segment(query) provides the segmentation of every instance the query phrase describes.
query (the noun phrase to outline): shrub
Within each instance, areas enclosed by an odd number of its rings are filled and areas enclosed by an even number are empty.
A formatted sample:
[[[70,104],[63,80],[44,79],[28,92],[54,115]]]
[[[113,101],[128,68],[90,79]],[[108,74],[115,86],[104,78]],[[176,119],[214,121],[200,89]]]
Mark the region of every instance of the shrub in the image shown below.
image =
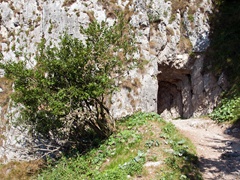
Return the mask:
[[[110,117],[108,109],[105,105],[104,97],[116,90],[117,80],[121,78],[124,72],[133,66],[135,62],[133,55],[136,49],[134,45],[134,39],[129,26],[125,22],[124,18],[120,15],[113,26],[108,26],[106,22],[98,23],[95,21],[89,24],[88,28],[80,28],[81,33],[85,36],[85,42],[66,34],[60,37],[61,40],[58,46],[51,44],[47,46],[44,40],[40,43],[37,54],[35,59],[36,63],[35,67],[29,68],[29,61],[27,60],[16,62],[13,61],[1,62],[0,66],[5,70],[6,76],[14,81],[14,87],[15,91],[12,96],[13,101],[20,107],[21,114],[17,120],[31,126],[31,131],[33,135],[38,134],[48,138],[63,140],[64,144],[68,142],[79,142],[89,131],[95,133],[100,137],[106,137],[111,133],[113,122]]]
[[[240,106],[240,97],[233,97],[235,98],[227,99],[223,99],[219,107],[214,110],[210,115],[211,118],[219,122],[221,122],[233,120],[238,120],[238,119],[240,116],[240,110],[239,112]]]
[[[216,8],[215,12],[211,15],[211,31],[210,36],[211,42],[209,47],[206,53],[206,60],[204,61],[205,65],[205,70],[213,72],[216,76],[220,76],[223,72],[228,80],[229,87],[224,93],[223,99],[219,107],[215,109],[210,117],[220,122],[230,120],[237,120],[240,114],[239,111],[240,104],[239,101],[240,96],[239,92],[240,88],[239,82],[240,76],[239,70],[240,66],[239,62],[240,56],[240,50],[239,52],[240,44],[240,35],[239,37],[240,28],[239,24],[240,20],[240,2],[236,0],[229,1],[225,0],[216,0],[214,3]]]

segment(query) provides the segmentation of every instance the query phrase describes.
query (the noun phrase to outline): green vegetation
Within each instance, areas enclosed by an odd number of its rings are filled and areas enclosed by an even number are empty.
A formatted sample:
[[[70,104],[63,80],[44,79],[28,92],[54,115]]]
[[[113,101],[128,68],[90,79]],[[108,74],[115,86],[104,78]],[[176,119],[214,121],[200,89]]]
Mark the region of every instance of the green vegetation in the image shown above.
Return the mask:
[[[54,27],[55,26],[51,23],[50,22],[50,26],[48,30],[48,33],[51,34]]]
[[[51,164],[42,173],[38,175],[38,179],[92,179],[103,180],[107,179],[114,180],[120,180],[133,179],[138,176],[142,177],[144,179],[149,177],[159,179],[202,179],[197,168],[197,158],[195,155],[195,150],[188,140],[181,136],[173,125],[164,121],[157,114],[151,113],[135,113],[137,114],[119,120],[117,125],[118,129],[105,141],[97,148],[95,148],[85,154],[81,155],[81,154],[70,157],[64,157],[56,163]],[[143,165],[147,162],[161,162],[157,167],[148,167]],[[150,168],[152,173],[150,175],[149,173]]]
[[[240,117],[240,97],[232,97],[234,98],[226,99],[228,98],[222,99],[222,100],[220,105],[214,111],[214,112],[209,115],[211,118],[219,122],[230,121],[237,122]]]
[[[105,140],[94,139],[99,142],[99,146],[88,150],[84,153],[69,154],[56,161],[49,159],[45,162],[40,161],[24,162],[12,162],[8,164],[0,166],[0,179],[28,179],[51,180],[55,179],[68,180],[80,180],[84,179],[105,180],[120,180],[135,179],[139,177],[143,179],[156,179],[163,180],[182,179],[201,180],[202,178],[198,168],[198,160],[195,154],[195,149],[188,139],[182,136],[171,123],[167,123],[158,115],[154,113],[145,113],[139,112],[121,119],[117,123],[117,127],[115,132]],[[150,166],[146,164],[157,164],[154,166]]]
[[[180,135],[172,123],[166,123],[162,128],[162,132],[159,136],[166,140],[164,141],[171,147],[173,151],[172,152],[173,156],[166,157],[165,162],[167,166],[166,168],[160,176],[161,178],[159,179],[189,179],[193,180],[202,179],[201,175],[198,170],[196,166],[198,162],[198,159],[195,153],[194,147],[191,144],[189,140],[185,139]]]
[[[36,175],[36,174],[40,172],[40,169],[44,167],[44,162],[40,160],[36,160],[34,161],[27,161],[29,162],[24,161],[14,162],[10,162],[7,164],[1,164],[0,167],[0,179],[5,180],[32,180]]]
[[[226,0],[219,0],[215,2],[217,10],[218,8],[218,13],[215,13],[211,20],[212,22],[212,26],[211,43],[207,53],[207,57],[206,66],[210,70],[214,72],[219,77],[223,72],[227,77],[230,85],[228,90],[224,93],[222,102],[219,106],[213,113],[211,116],[214,119],[221,122],[231,120],[237,121],[240,117],[240,103],[239,99],[240,93],[240,83],[239,85],[240,77],[240,62],[239,64],[240,56],[240,25],[239,27],[240,19],[240,2],[237,0],[228,1]]]
[[[104,22],[99,24],[95,21],[89,24],[88,28],[80,28],[81,33],[86,37],[84,43],[78,39],[66,34],[63,35],[58,46],[52,44],[46,45],[45,40],[40,43],[35,60],[36,64],[34,67],[26,57],[24,61],[15,62],[13,61],[1,62],[0,65],[5,71],[7,77],[13,80],[14,84],[14,92],[11,97],[20,110],[21,114],[18,119],[19,123],[25,124],[31,127],[30,132],[34,135],[38,134],[46,138],[57,139],[64,143],[59,145],[71,144],[70,148],[84,149],[82,141],[83,137],[91,137],[95,134],[99,137],[104,138],[110,135],[112,131],[114,123],[109,114],[108,109],[105,105],[105,97],[115,91],[118,83],[117,80],[121,79],[123,73],[136,65],[135,59],[133,58],[136,48],[134,44],[134,37],[125,21],[123,17],[119,16],[114,25],[110,27]]]
[[[194,22],[194,16],[191,14],[188,15],[188,19],[190,22]]]
[[[159,21],[160,15],[156,13],[149,11],[148,14],[149,21],[150,23],[154,23]]]

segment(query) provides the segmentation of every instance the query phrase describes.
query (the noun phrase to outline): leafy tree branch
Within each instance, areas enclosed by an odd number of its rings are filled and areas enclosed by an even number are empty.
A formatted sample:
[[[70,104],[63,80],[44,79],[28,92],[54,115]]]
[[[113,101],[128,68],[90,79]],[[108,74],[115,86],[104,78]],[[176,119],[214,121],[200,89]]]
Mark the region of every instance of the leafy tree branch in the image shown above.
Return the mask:
[[[117,80],[123,76],[123,73],[136,65],[136,59],[134,59],[134,55],[136,48],[134,41],[134,36],[130,26],[125,22],[123,17],[119,16],[114,25],[110,26],[105,22],[99,23],[95,21],[89,24],[88,28],[80,28],[80,32],[85,36],[84,42],[67,34],[60,37],[60,43],[56,46],[51,43],[47,46],[44,38],[39,45],[38,51],[35,58],[36,64],[33,68],[27,68],[28,60],[16,62],[10,61],[5,62],[1,61],[0,67],[4,69],[6,76],[14,81],[14,92],[11,97],[15,103],[21,105],[19,120],[32,127],[32,134],[40,134],[47,138],[51,138],[59,140],[70,141],[78,143],[82,136],[89,131],[93,131],[101,137],[105,137],[111,134],[113,126],[113,121],[109,115],[109,111],[105,104],[104,98],[117,89]]]

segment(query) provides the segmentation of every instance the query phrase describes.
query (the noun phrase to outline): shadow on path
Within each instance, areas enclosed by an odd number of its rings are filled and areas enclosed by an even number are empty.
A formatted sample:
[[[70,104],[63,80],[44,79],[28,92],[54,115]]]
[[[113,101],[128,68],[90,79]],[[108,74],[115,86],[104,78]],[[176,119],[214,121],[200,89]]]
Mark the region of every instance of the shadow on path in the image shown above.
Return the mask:
[[[240,142],[238,136],[240,131],[240,127],[233,126],[229,127],[226,125],[218,125],[213,121],[209,119],[188,119],[186,120],[173,120],[171,121],[185,136],[189,138],[196,147],[196,149],[199,159],[200,171],[202,172],[204,180],[214,180],[218,179],[223,180],[240,180]]]
[[[205,174],[205,179],[214,179],[219,178],[217,179],[235,180],[239,179],[240,180],[240,144],[239,139],[224,140],[215,138],[206,138],[210,143],[211,141],[213,145],[207,145],[206,148],[210,148],[214,151],[215,151],[218,156],[214,158],[214,155],[209,154],[210,158],[204,157],[203,156],[199,157],[200,167],[200,171]],[[204,146],[204,144],[201,145]]]

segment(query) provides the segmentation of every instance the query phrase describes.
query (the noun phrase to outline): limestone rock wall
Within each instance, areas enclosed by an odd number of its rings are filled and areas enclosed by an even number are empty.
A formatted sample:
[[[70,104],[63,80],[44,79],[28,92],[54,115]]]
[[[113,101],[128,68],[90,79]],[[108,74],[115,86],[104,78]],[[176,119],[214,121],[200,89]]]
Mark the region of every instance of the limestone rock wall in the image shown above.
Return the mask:
[[[210,73],[205,74],[203,69],[204,53],[210,43],[209,36],[210,31],[209,20],[209,16],[212,12],[213,5],[211,1],[205,0],[192,0],[186,5],[183,1],[145,0],[136,0],[133,5],[134,13],[131,18],[130,22],[136,29],[137,38],[141,48],[140,57],[148,61],[148,64],[144,67],[144,71],[130,74],[132,84],[134,84],[134,78],[138,78],[141,83],[141,88],[132,91],[127,87],[123,88],[112,97],[112,109],[113,115],[119,117],[137,110],[156,111],[164,117],[178,118],[176,117],[187,118],[193,116],[197,116],[209,113],[216,105],[221,89],[217,82],[218,80]],[[183,3],[182,5],[173,3]]]
[[[114,20],[112,13],[118,9],[122,9],[127,17],[129,15],[129,22],[134,27],[139,48],[139,52],[137,56],[143,65],[139,68],[126,73],[126,78],[122,81],[120,90],[115,93],[110,97],[109,101],[111,105],[110,109],[113,117],[118,118],[136,111],[158,112],[164,117],[168,117],[175,118],[180,117],[187,118],[191,116],[197,116],[211,112],[216,103],[221,90],[218,79],[210,73],[204,73],[203,68],[204,56],[204,52],[209,45],[209,35],[210,31],[209,20],[209,16],[212,12],[212,0],[194,0],[186,1],[182,0],[178,1],[174,0],[170,1],[164,0],[120,0],[116,1],[94,0],[78,0],[74,1],[64,0],[0,0],[0,36],[1,44],[0,49],[5,59],[21,60],[25,57],[32,59],[36,50],[37,44],[43,37],[48,41],[58,41],[58,37],[65,31],[75,37],[83,38],[79,31],[79,25],[86,26],[93,19],[100,21],[108,21],[110,25]],[[9,142],[3,140],[3,148],[8,146]],[[10,130],[7,134],[14,132]]]

